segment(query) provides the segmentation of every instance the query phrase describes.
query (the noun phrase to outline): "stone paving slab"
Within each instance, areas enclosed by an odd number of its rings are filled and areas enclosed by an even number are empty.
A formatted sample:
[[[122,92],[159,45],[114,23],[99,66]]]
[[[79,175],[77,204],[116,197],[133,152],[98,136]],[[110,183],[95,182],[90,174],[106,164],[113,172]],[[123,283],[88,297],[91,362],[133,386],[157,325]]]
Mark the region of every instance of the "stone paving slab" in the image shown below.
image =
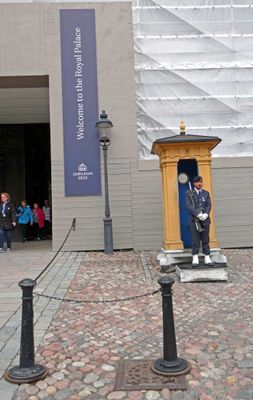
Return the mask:
[[[51,243],[47,241],[38,243],[34,242],[24,243],[26,244],[14,243],[13,252],[0,254],[0,278],[1,282],[0,291],[0,320],[1,324],[0,335],[0,400],[11,400],[18,386],[6,382],[2,376],[9,366],[18,365],[19,361],[20,337],[21,309],[21,290],[18,286],[18,282],[25,277],[35,278],[51,260],[54,254],[51,249]],[[46,289],[55,295],[59,291],[63,296],[69,284],[73,278],[83,258],[84,253],[61,252],[57,257],[50,267],[38,282],[38,287],[42,292]],[[34,299],[34,336],[36,349],[40,343],[53,318],[55,313],[59,306],[59,302],[51,302],[47,299],[36,297]]]
[[[157,400],[161,399],[174,400],[253,400],[253,394],[253,318],[253,269],[252,265],[253,249],[243,250],[226,250],[229,268],[229,282],[191,283],[179,283],[175,275],[174,293],[173,298],[178,351],[179,356],[187,358],[192,364],[192,371],[187,377],[189,389],[185,392],[164,390],[115,391],[114,386],[118,362],[124,359],[155,359],[162,356],[162,326],[161,297],[159,293],[136,300],[103,304],[82,304],[62,302],[52,321],[42,342],[37,351],[37,361],[49,368],[50,374],[46,379],[35,384],[20,385],[12,400],[62,400],[99,399],[116,400],[124,399],[135,400]],[[66,294],[67,298],[95,300],[121,298],[151,291],[158,287],[157,279],[161,276],[155,252],[119,252],[112,255],[100,253],[87,253]]]

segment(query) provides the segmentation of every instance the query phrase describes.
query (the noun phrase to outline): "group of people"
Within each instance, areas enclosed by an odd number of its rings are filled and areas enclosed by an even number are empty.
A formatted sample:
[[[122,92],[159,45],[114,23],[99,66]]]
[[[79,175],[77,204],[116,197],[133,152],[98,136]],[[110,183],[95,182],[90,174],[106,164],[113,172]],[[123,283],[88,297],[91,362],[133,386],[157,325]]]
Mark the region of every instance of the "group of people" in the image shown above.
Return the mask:
[[[45,200],[42,208],[40,208],[38,203],[34,203],[32,210],[25,200],[22,200],[21,205],[17,210],[16,215],[18,219],[18,223],[21,228],[23,238],[23,242],[26,242],[29,234],[29,226],[33,227],[32,228],[32,235],[35,240],[40,240],[44,238],[49,238],[51,235],[51,209],[49,206],[48,200]]]
[[[7,252],[11,251],[12,237],[13,228],[18,224],[21,230],[23,242],[27,242],[29,236],[36,240],[51,238],[51,209],[48,200],[45,200],[42,208],[40,208],[38,203],[34,203],[33,209],[27,204],[26,200],[22,200],[20,205],[17,210],[11,202],[9,194],[5,192],[1,193],[0,216],[0,253],[4,253],[4,243],[6,240],[7,246]]]
[[[1,195],[0,216],[0,253],[4,252],[4,239],[7,243],[7,251],[11,251],[11,242],[13,229],[18,223],[21,228],[24,243],[27,239],[29,226],[33,227],[33,235],[35,240],[40,240],[51,236],[51,211],[48,200],[44,200],[44,205],[42,209],[35,202],[32,210],[25,200],[22,200],[21,205],[16,211],[13,205],[10,201],[10,195],[4,191]],[[209,216],[211,208],[211,202],[209,192],[203,189],[203,180],[201,176],[197,176],[193,179],[194,189],[186,192],[186,205],[190,214],[190,226],[192,238],[192,252],[193,258],[192,262],[193,266],[199,266],[199,258],[200,242],[202,242],[203,252],[205,256],[205,264],[213,264],[210,257],[209,234],[209,230],[211,221]]]

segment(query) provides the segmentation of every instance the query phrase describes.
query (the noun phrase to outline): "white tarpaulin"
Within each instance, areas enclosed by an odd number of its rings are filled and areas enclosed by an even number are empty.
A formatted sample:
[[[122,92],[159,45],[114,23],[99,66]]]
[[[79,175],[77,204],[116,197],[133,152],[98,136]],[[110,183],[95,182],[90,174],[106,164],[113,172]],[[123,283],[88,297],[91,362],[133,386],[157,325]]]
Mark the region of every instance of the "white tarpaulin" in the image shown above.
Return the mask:
[[[253,1],[247,0],[133,0],[133,11],[134,27],[138,133],[140,157],[145,159],[154,158],[150,153],[152,143],[155,139],[178,134],[181,119],[186,122],[187,133],[220,137],[223,141],[213,152],[214,156],[253,156]]]

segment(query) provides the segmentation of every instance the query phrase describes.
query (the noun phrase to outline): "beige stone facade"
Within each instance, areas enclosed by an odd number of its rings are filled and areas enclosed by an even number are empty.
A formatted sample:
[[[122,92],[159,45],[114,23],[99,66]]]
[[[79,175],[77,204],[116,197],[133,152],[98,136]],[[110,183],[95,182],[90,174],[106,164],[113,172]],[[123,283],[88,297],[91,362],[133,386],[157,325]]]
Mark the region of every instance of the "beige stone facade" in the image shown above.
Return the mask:
[[[50,123],[53,226],[53,246],[55,250],[59,247],[69,228],[73,217],[77,219],[76,231],[72,233],[67,245],[68,250],[90,250],[103,249],[104,196],[80,197],[64,197],[64,172],[63,141],[61,66],[60,41],[60,9],[86,9],[94,8],[96,12],[97,58],[99,109],[105,109],[113,122],[112,141],[108,154],[109,158],[109,182],[111,215],[113,220],[114,249],[159,249],[163,243],[161,177],[158,162],[139,160],[137,138],[132,15],[131,2],[120,2],[40,3],[0,4],[0,124]],[[213,181],[216,218],[217,237],[222,247],[253,246],[253,221],[252,200],[253,158],[236,159],[228,158],[213,160]],[[246,185],[247,193],[243,196],[241,192]]]

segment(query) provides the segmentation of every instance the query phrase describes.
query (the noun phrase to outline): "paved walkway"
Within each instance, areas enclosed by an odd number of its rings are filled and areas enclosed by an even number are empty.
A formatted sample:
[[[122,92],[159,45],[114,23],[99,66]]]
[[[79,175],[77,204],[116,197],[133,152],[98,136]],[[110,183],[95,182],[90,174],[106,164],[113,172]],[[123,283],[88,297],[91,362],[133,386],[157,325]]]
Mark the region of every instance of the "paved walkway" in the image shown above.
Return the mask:
[[[160,294],[132,301],[106,304],[78,304],[61,302],[41,297],[34,298],[35,342],[37,349],[36,360],[49,368],[50,376],[34,384],[17,386],[0,379],[0,400],[78,400],[82,399],[97,400],[103,399],[156,400],[253,400],[253,283],[253,250],[225,250],[229,260],[229,282],[182,284],[176,281],[174,285],[174,309],[179,355],[186,357],[192,364],[192,371],[187,377],[189,388],[186,392],[170,392],[166,389],[159,391],[115,391],[114,386],[118,362],[123,359],[158,358],[162,353],[161,303]],[[102,253],[62,252],[39,282],[36,290],[51,295],[63,297],[92,300],[119,298],[148,292],[158,287],[157,280],[160,274],[155,252],[122,252],[106,255]],[[1,322],[0,337],[0,375],[11,365],[18,364],[18,353],[20,345],[20,317],[21,292],[17,283],[26,276],[34,279],[55,254],[51,251],[50,242],[15,244],[13,253],[0,255],[0,318]]]
[[[5,370],[11,365],[16,365],[19,363],[18,354],[20,346],[21,299],[21,290],[18,286],[18,282],[24,278],[28,277],[34,279],[53,257],[55,253],[51,252],[51,241],[42,241],[40,242],[14,243],[13,252],[0,254],[0,364],[0,400],[11,400],[18,386],[6,382],[2,377]],[[66,291],[76,272],[79,265],[83,258],[83,253],[61,252],[47,272],[38,280],[38,288],[42,293],[45,289],[49,293],[64,297]],[[35,324],[34,328],[35,346],[39,345],[54,315],[60,304],[59,302],[49,301],[48,299],[34,297],[34,320]]]
[[[192,365],[191,373],[187,377],[189,388],[186,392],[171,392],[166,388],[161,391],[145,390],[127,392],[123,390],[115,391],[114,386],[118,362],[123,359],[155,359],[162,356],[161,298],[159,294],[135,300],[105,304],[78,304],[62,302],[51,324],[50,320],[57,305],[57,301],[50,301],[46,306],[42,298],[41,310],[47,322],[38,322],[40,329],[49,328],[37,351],[36,360],[49,368],[50,374],[45,380],[29,385],[20,385],[12,400],[79,400],[83,399],[94,400],[106,399],[111,400],[157,400],[161,399],[178,400],[253,400],[253,287],[252,283],[253,273],[252,263],[253,249],[250,250],[229,250],[225,252],[229,261],[229,283],[174,283],[174,313],[178,345],[178,354],[188,359]],[[97,253],[62,255],[73,280],[68,289],[66,297],[78,299],[95,300],[119,298],[148,292],[158,287],[157,280],[160,275],[155,252],[119,252],[112,255]],[[53,288],[49,290],[44,283],[45,293],[51,294],[57,287],[58,279],[63,279],[64,290],[56,291],[63,296],[70,280],[65,278],[61,268],[55,278],[51,277]],[[71,257],[76,257],[74,263],[76,267],[70,270]]]

